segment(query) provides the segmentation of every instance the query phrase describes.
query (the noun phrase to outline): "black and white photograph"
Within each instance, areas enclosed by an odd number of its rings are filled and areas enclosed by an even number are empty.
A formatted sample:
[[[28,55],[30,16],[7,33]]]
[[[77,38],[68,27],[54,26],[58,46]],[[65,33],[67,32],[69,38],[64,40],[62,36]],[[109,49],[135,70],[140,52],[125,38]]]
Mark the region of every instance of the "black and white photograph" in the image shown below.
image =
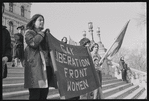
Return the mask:
[[[147,99],[147,2],[80,2],[44,2],[2,2],[2,71],[2,100],[61,100],[108,99],[116,100],[117,99]]]

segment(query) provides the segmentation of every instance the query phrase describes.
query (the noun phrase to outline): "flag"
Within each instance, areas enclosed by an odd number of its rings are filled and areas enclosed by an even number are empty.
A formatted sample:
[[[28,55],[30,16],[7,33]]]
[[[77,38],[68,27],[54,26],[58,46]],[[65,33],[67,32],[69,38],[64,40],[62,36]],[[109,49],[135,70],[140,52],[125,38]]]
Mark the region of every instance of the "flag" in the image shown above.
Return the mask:
[[[128,23],[129,25],[130,20],[129,20],[124,27],[118,36],[115,41],[110,48],[105,54],[101,60],[100,59],[100,64],[102,62],[104,58],[108,58],[107,57],[111,59],[119,50],[120,49],[125,35],[127,29]]]
[[[69,37],[69,44],[72,45],[78,45],[77,42],[76,42],[70,38],[70,35]]]

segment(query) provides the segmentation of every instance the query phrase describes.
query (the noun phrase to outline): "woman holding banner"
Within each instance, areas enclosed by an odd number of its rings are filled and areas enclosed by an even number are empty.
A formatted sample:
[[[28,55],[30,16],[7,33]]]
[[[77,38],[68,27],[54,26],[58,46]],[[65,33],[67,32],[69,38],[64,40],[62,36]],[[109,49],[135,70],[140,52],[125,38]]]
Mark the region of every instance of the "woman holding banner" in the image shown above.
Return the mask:
[[[99,54],[98,55],[99,45],[97,43],[93,44],[92,48],[91,45],[91,43],[89,39],[87,38],[83,38],[82,40],[81,38],[80,45],[81,45],[85,47],[89,47],[90,51],[92,50],[91,56],[92,56],[93,61],[95,65],[95,70],[96,68],[97,73],[99,76],[100,87],[93,92],[88,93],[86,94],[87,99],[99,99],[103,99],[102,88],[101,90],[102,82],[102,76],[100,68],[101,63],[100,65],[99,62],[101,58]],[[84,97],[85,95],[81,95],[80,98],[83,99],[84,99]],[[93,95],[93,98],[92,97]]]
[[[79,43],[80,43],[81,46],[88,47],[89,50],[90,48],[91,42],[88,38],[85,38],[81,39]],[[92,97],[92,92],[88,92],[90,93],[87,93],[83,95],[80,96],[80,99],[92,99],[91,95]]]
[[[99,64],[100,59],[101,59],[100,55],[98,54],[99,46],[96,42],[91,48],[91,50],[93,50],[91,54],[92,56],[93,61],[95,66],[96,71],[99,76],[99,81],[100,85],[98,89],[94,90],[94,99],[103,99],[102,86],[102,77],[101,68],[101,64]]]
[[[25,74],[24,79],[24,88],[28,88],[29,92],[29,100],[36,99],[45,100],[47,97],[49,89],[50,86],[55,87],[53,79],[53,71],[52,64],[49,52],[48,51],[48,47],[47,49],[45,38],[45,34],[42,30],[44,29],[44,17],[40,14],[35,14],[31,19],[26,26],[25,37],[25,41],[27,45],[25,48],[24,57],[25,61],[24,65],[25,69],[24,74]]]

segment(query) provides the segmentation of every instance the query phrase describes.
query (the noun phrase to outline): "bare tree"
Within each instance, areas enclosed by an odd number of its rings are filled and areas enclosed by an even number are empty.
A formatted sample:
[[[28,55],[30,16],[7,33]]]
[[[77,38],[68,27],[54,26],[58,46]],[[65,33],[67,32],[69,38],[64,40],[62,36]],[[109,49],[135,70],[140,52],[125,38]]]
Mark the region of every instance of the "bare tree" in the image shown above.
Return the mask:
[[[124,60],[127,60],[127,58],[130,52],[130,50],[126,48],[123,47],[122,46],[117,54],[116,53],[112,60],[117,63],[119,62],[121,56],[122,56],[126,59]]]
[[[142,42],[142,47],[139,48],[137,47],[132,50],[126,49],[128,48],[121,47],[121,48],[117,54],[113,57],[112,61],[116,62],[117,64],[119,61],[121,56],[124,56],[125,61],[128,65],[129,67],[134,68],[138,70],[140,70],[146,72],[147,70],[147,64],[146,57],[147,53],[145,45],[147,44],[144,42]]]
[[[129,53],[129,58],[127,60],[129,67],[133,68],[146,72],[146,59],[144,58],[143,53],[134,54],[136,53],[133,51],[132,51],[130,55]]]
[[[141,4],[141,12],[139,12],[136,18],[134,18],[137,22],[137,26],[142,29],[142,28],[146,28],[146,3],[144,2],[142,3]]]

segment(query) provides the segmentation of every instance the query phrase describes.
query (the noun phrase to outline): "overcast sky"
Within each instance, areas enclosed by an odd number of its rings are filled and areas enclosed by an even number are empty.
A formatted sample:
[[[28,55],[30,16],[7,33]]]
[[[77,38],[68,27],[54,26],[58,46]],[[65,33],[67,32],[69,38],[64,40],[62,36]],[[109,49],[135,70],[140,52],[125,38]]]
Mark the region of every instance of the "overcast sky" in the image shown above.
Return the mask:
[[[122,47],[125,47],[131,49],[138,47],[141,47],[141,43],[145,40],[146,42],[146,29],[142,29],[137,26],[136,25],[136,20],[133,18],[137,18],[139,13],[143,13],[141,2],[112,2],[105,2],[99,3],[101,2],[95,3],[96,2],[90,3],[92,2],[86,3],[81,3],[77,2],[69,3],[61,2],[63,3],[46,2],[48,3],[42,2],[44,3],[39,2],[41,3],[32,3],[31,10],[31,17],[35,14],[40,13],[38,14],[42,14],[45,18],[45,29],[49,28],[53,36],[60,40],[65,36],[69,39],[69,35],[74,41],[79,42],[83,37],[83,33],[81,32],[85,30],[88,38],[92,38],[91,37],[88,31],[88,22],[93,22],[94,38],[97,43],[99,40],[97,36],[97,27],[100,27],[101,33],[101,40],[104,45],[107,49],[111,46],[114,41],[114,40],[120,32],[128,20],[130,20],[123,42]]]

